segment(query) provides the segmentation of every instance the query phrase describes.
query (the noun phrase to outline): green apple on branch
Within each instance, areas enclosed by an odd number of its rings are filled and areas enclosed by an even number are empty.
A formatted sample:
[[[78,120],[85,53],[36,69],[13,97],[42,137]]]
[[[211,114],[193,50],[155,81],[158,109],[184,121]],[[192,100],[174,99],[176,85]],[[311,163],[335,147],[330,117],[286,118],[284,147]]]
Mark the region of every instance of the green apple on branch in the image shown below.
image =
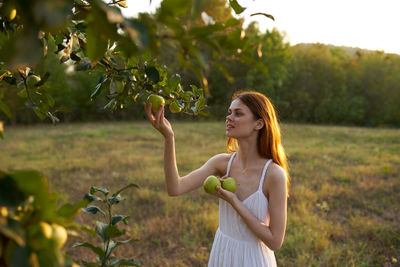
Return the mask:
[[[162,104],[163,105],[165,106],[165,99],[161,96],[154,94],[153,94],[149,96],[147,100],[147,103],[151,103],[152,105],[152,109],[153,113],[156,113]]]
[[[178,102],[176,101],[172,102],[169,106],[169,110],[173,113],[177,113],[181,112],[182,108]]]

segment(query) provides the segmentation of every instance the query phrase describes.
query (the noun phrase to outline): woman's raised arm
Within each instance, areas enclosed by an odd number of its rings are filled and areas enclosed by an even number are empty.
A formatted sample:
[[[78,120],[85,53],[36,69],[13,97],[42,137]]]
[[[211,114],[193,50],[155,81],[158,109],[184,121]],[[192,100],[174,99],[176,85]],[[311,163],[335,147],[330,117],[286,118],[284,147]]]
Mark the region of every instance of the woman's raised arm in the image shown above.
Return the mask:
[[[202,166],[183,177],[180,177],[178,171],[176,162],[174,133],[168,120],[164,116],[164,106],[160,107],[156,114],[151,113],[151,103],[145,103],[144,105],[147,117],[155,129],[156,128],[164,137],[164,169],[167,191],[169,196],[177,196],[193,190],[201,186],[205,179],[210,175],[221,175],[220,170],[223,165],[226,158],[226,154],[219,154],[212,157]]]

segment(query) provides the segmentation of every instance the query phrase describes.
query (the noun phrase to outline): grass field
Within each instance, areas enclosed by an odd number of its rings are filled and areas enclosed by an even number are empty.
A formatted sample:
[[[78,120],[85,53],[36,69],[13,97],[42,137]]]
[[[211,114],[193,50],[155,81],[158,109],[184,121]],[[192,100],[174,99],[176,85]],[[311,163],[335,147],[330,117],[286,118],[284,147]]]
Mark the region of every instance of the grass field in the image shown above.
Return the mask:
[[[217,199],[206,194],[200,189],[179,197],[168,197],[165,190],[163,174],[163,137],[146,122],[63,124],[55,126],[6,127],[5,140],[0,141],[0,169],[7,171],[30,168],[40,170],[50,181],[52,190],[62,194],[61,202],[80,200],[91,186],[105,186],[114,191],[131,182],[137,183],[141,188],[125,192],[126,201],[121,203],[119,213],[132,216],[127,229],[139,242],[117,249],[118,255],[128,258],[135,258],[145,266],[206,266],[215,231],[218,226],[218,210]],[[284,245],[276,254],[278,266],[399,266],[400,260],[400,130],[289,124],[282,124],[283,142],[287,152],[291,173],[291,195],[288,201],[288,222]],[[202,123],[186,123],[172,122],[175,133],[178,168],[181,176],[199,167],[212,155],[226,151],[226,141],[223,122]],[[77,260],[94,258],[90,250],[83,248],[71,248],[72,244],[83,239],[72,236],[65,247],[67,252]],[[81,214],[76,217],[77,222],[93,225],[93,217],[86,214]]]

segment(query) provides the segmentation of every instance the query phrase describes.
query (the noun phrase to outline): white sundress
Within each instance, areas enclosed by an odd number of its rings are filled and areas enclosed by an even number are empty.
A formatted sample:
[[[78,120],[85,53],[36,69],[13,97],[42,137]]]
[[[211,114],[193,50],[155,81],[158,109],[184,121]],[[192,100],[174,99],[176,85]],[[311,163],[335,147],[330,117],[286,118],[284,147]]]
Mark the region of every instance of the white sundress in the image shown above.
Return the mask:
[[[254,235],[244,222],[240,216],[229,203],[222,199],[219,199],[219,226],[216,232],[209,259],[208,267],[267,267],[276,266],[276,262],[274,252],[268,248],[265,244]],[[263,192],[262,187],[266,171],[272,160],[271,159],[266,162],[263,170],[259,185],[258,190],[241,202],[262,222],[269,223],[268,201]],[[229,176],[230,167],[236,152],[232,154],[229,161],[226,175]]]

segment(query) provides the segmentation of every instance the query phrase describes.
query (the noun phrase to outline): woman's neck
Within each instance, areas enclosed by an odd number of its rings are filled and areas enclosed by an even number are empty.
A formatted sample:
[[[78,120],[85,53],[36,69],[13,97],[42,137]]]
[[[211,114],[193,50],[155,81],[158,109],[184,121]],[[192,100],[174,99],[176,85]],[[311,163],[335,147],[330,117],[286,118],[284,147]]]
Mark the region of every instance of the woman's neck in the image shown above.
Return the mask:
[[[238,140],[239,149],[238,149],[236,157],[237,157],[239,163],[239,167],[242,169],[246,169],[257,164],[262,158],[259,154],[257,146],[257,141],[247,139],[245,140]]]

